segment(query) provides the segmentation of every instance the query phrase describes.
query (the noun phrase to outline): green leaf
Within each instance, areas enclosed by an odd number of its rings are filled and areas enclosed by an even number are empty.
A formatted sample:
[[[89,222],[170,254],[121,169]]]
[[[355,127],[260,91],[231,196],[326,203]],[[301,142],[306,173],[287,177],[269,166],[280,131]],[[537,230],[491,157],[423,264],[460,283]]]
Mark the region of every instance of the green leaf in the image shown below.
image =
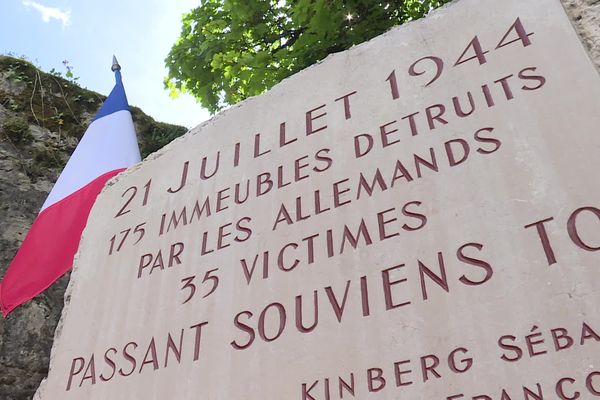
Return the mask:
[[[165,61],[168,72],[165,83],[171,94],[186,92],[195,96],[201,105],[213,113],[228,105],[265,91],[286,77],[321,60],[332,52],[342,51],[354,45],[370,39],[388,30],[392,26],[423,17],[431,10],[446,3],[450,0],[390,0],[385,2],[365,0],[202,0],[200,6],[183,15],[180,35],[173,45]],[[349,13],[353,16],[351,20],[346,18]]]

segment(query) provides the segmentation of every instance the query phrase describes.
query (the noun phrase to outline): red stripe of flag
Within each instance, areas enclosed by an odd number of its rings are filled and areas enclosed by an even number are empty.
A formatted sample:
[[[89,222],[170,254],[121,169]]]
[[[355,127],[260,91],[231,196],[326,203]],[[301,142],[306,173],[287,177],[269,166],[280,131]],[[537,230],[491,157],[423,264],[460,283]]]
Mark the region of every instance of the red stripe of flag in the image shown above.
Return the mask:
[[[24,302],[30,300],[45,290],[72,267],[73,259],[78,247],[80,238],[95,200],[109,179],[121,172],[124,168],[108,172],[98,177],[80,189],[43,210],[34,221],[26,237],[6,273],[0,286],[0,307],[3,315],[7,316],[11,311]]]

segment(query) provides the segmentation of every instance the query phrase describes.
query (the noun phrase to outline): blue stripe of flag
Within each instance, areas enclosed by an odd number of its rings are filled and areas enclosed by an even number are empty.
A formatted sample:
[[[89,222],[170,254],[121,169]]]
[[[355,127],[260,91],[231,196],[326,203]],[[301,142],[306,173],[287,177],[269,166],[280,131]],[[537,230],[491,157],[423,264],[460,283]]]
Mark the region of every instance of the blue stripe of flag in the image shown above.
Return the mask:
[[[94,120],[101,118],[116,112],[124,110],[129,110],[129,106],[125,92],[122,82],[121,74],[119,70],[115,71],[116,83],[113,89],[95,116]]]

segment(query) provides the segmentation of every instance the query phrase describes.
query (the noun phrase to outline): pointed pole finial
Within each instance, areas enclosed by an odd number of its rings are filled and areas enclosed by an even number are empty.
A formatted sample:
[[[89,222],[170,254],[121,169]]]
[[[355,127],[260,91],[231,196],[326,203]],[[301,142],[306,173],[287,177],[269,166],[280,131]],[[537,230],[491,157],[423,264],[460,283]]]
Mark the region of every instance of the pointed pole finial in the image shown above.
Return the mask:
[[[113,57],[111,69],[113,72],[116,71],[120,71],[121,69],[121,67],[118,62],[115,56],[113,54]]]

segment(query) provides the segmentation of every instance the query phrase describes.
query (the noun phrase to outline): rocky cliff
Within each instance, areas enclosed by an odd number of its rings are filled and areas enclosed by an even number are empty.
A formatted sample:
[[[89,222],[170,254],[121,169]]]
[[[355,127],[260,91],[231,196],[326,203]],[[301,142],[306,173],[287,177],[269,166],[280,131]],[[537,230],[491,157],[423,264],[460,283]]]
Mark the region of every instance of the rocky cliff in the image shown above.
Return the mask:
[[[53,184],[105,97],[97,93],[80,88],[72,79],[66,79],[55,73],[44,73],[27,61],[0,55],[0,277],[3,275]],[[0,320],[0,400],[21,400],[30,399],[41,380],[46,375],[54,332],[63,306],[63,295],[69,278],[67,274],[42,294],[16,310],[5,320]],[[143,157],[186,132],[186,128],[157,122],[137,108],[132,107],[132,113]]]

